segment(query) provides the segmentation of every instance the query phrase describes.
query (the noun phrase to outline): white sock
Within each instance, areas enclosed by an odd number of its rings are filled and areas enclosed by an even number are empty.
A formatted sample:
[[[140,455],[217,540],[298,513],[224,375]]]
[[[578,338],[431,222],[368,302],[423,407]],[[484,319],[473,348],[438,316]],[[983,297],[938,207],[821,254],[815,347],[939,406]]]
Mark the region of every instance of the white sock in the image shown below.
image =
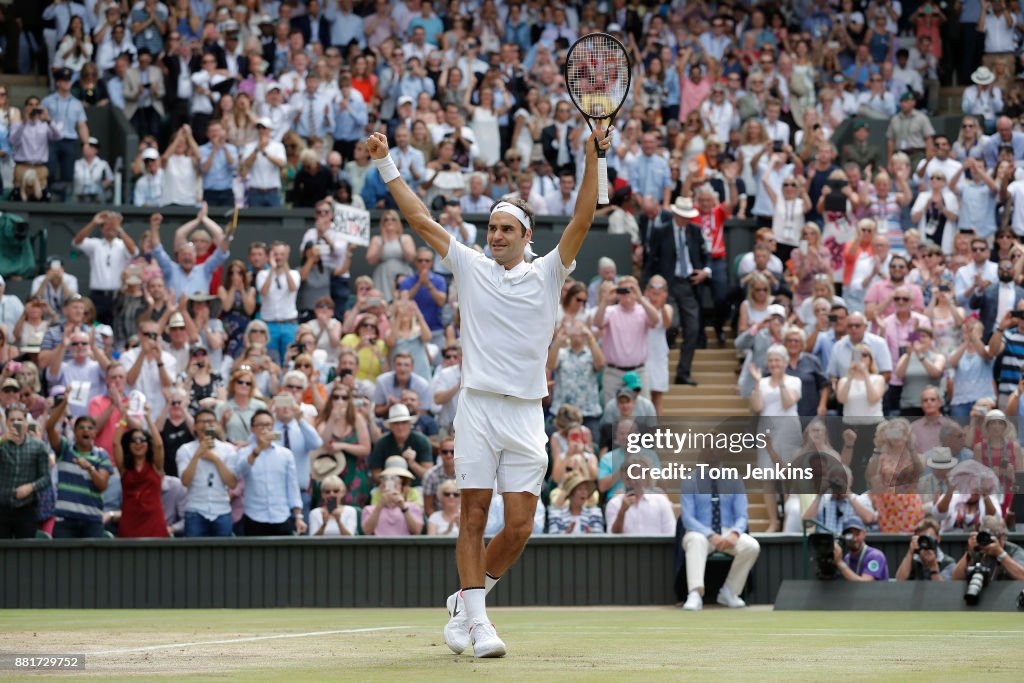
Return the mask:
[[[486,592],[484,588],[462,589],[462,594],[467,612],[467,616],[470,623],[479,622],[486,623],[490,623],[486,613],[485,604],[485,600]]]
[[[500,579],[502,577],[495,577],[486,572],[485,577],[485,595],[490,593],[493,588]]]

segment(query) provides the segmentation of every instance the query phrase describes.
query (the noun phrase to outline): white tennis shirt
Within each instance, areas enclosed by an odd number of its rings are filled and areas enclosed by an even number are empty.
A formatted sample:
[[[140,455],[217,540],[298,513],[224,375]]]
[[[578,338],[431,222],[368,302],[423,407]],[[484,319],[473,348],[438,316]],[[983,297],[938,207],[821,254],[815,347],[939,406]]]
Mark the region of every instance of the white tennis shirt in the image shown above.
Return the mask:
[[[541,399],[548,395],[545,368],[548,350],[554,332],[562,285],[575,266],[575,261],[567,268],[562,264],[557,248],[530,263],[523,262],[508,271],[493,260],[451,238],[443,264],[453,272],[458,287],[461,329],[463,387],[526,399]]]

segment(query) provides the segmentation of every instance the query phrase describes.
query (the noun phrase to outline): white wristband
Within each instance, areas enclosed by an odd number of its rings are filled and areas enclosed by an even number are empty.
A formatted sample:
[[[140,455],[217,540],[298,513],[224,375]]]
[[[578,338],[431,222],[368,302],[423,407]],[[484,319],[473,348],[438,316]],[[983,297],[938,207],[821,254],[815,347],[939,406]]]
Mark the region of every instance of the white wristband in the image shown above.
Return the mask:
[[[400,177],[400,174],[395,163],[389,153],[389,155],[382,159],[374,159],[374,163],[384,183],[386,184]]]

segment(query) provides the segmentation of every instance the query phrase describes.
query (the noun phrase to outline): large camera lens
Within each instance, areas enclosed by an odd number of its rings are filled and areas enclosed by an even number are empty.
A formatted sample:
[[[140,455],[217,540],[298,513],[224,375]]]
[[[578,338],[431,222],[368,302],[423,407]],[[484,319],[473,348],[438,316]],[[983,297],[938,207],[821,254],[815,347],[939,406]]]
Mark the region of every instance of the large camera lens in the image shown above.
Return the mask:
[[[991,533],[985,530],[983,530],[978,532],[976,539],[976,545],[979,547],[985,547],[992,543],[993,539]]]

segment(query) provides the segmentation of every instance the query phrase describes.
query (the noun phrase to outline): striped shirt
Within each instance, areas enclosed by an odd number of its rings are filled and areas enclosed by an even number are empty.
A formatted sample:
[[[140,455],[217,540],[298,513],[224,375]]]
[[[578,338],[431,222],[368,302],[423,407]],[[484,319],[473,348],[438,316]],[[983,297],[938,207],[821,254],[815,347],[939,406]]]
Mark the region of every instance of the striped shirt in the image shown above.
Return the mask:
[[[62,436],[58,466],[58,492],[56,510],[56,516],[60,518],[93,521],[102,521],[103,495],[95,486],[87,470],[80,467],[75,461],[79,457],[84,458],[97,469],[105,471],[112,476],[115,471],[105,450],[95,445],[90,453],[82,453],[75,450],[72,443]]]
[[[1016,388],[1021,376],[1022,366],[1024,366],[1024,334],[1013,327],[1002,332],[1005,349],[997,361],[997,367],[998,389],[1000,394],[1011,394]]]

